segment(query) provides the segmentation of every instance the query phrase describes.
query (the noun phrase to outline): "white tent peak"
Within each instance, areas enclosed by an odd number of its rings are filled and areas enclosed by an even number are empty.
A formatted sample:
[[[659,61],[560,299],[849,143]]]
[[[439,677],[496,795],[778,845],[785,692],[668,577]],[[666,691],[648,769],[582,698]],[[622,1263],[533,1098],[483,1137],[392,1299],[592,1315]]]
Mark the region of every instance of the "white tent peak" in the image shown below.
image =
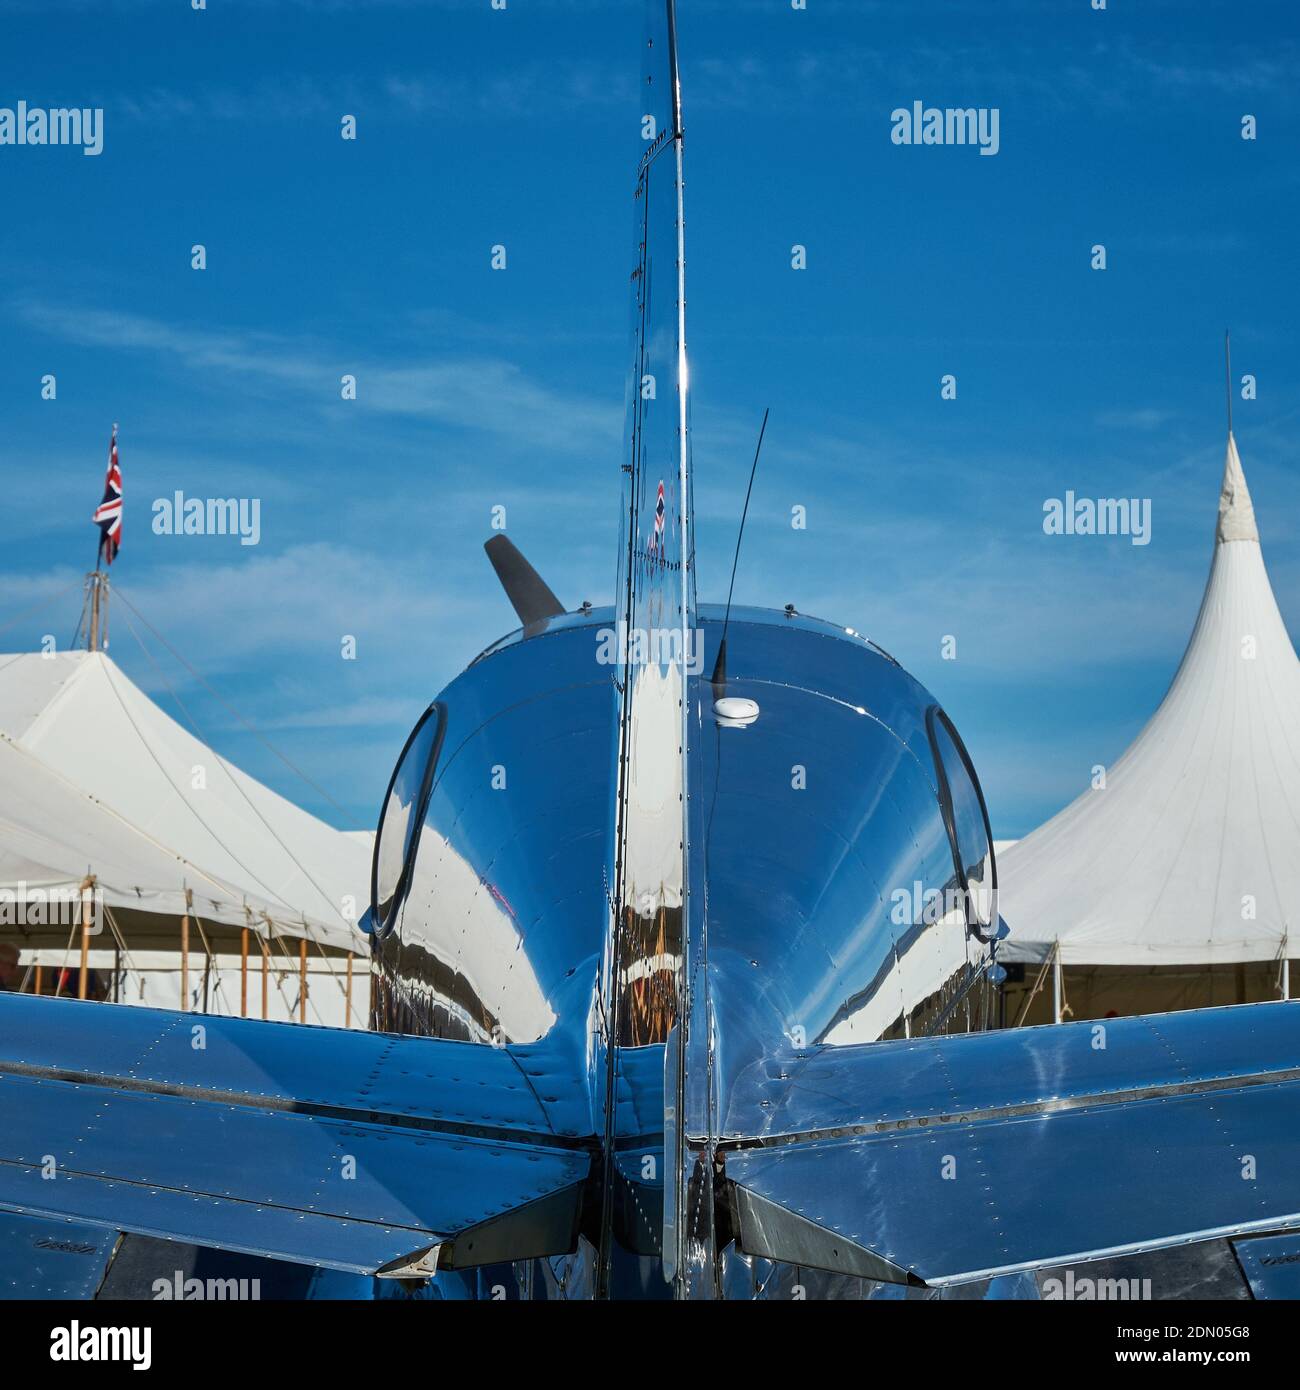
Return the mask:
[[[1182,661],[1158,709],[1121,757],[1105,768],[1105,785],[1090,789],[1007,851],[1000,861],[1000,910],[1012,933],[1002,950],[1008,959],[1042,960],[1058,938],[1065,965],[1194,965],[1274,960],[1300,940],[1300,664],[1271,588],[1235,441],[1230,434],[1214,549],[1202,603]]]
[[[180,916],[191,893],[197,916],[233,926],[269,924],[278,934],[309,937],[353,952],[365,948],[350,908],[368,898],[369,856],[367,843],[336,830],[242,772],[163,712],[104,652],[0,654],[0,782],[6,794],[0,808],[0,889],[66,889],[92,873],[108,907]]]
[[[1259,539],[1254,510],[1234,436],[1229,430],[1224,471],[1219,502],[1216,542],[1251,541],[1258,543]]]

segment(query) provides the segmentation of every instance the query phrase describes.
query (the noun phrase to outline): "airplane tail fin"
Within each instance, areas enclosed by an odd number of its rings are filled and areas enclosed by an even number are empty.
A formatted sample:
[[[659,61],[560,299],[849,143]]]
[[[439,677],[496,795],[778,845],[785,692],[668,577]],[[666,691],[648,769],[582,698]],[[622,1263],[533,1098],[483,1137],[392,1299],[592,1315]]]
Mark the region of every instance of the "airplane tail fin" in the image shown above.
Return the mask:
[[[631,273],[631,348],[627,386],[622,499],[622,527],[617,594],[617,618],[630,629],[638,626],[683,627],[690,621],[693,605],[688,378],[685,331],[685,283],[680,85],[677,68],[674,0],[646,0],[646,36],[643,52],[643,107],[640,117],[643,144],[634,196],[635,261]]]
[[[606,970],[604,1121],[607,1159],[606,1202],[612,1201],[618,1115],[615,1103],[623,1048],[659,1044],[680,1047],[686,952],[684,918],[688,896],[687,776],[692,678],[698,674],[685,313],[682,133],[674,0],[647,0],[640,130],[642,145],[634,198],[636,256],[631,272],[632,308],[616,619],[622,657],[616,674],[619,740],[612,874],[610,950]],[[665,1155],[670,1205],[678,1155]]]

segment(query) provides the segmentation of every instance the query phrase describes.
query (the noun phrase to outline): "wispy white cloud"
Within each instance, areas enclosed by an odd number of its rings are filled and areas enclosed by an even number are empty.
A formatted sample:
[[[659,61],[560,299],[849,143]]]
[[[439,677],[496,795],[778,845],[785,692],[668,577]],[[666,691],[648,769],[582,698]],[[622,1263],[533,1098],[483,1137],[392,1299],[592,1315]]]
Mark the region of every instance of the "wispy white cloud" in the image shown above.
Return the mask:
[[[1150,431],[1162,428],[1171,423],[1176,417],[1173,412],[1155,407],[1137,407],[1124,409],[1115,409],[1102,412],[1096,417],[1097,424],[1104,428]]]
[[[483,353],[405,363],[359,358],[309,338],[256,332],[236,332],[172,324],[123,311],[68,307],[25,298],[13,306],[30,326],[74,344],[155,355],[173,367],[206,374],[223,373],[280,393],[285,385],[297,387],[321,408],[337,404],[343,373],[357,377],[357,409],[397,416],[413,416],[458,429],[474,429],[543,448],[615,448],[621,432],[621,403],[588,396],[572,388],[548,385],[505,358]]]
[[[263,721],[262,728],[267,731],[286,729],[324,729],[389,728],[411,722],[411,701],[406,697],[362,696],[349,702],[279,714]]]

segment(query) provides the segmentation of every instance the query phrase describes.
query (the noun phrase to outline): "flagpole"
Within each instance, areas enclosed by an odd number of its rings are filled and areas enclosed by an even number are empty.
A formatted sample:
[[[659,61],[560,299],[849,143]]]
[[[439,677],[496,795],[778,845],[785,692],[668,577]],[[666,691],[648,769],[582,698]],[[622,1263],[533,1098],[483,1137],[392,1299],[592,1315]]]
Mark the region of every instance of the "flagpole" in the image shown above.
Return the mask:
[[[99,554],[97,554],[96,570],[89,576],[90,589],[91,611],[87,650],[93,652],[97,651],[99,646],[100,590],[101,575]]]
[[[100,650],[102,634],[106,626],[106,610],[105,593],[108,578],[103,569],[103,552],[109,531],[101,528],[97,549],[95,570],[88,576],[90,591],[90,623],[88,637],[88,650],[94,652]],[[113,422],[109,456],[109,472],[111,476],[115,456],[118,422]]]

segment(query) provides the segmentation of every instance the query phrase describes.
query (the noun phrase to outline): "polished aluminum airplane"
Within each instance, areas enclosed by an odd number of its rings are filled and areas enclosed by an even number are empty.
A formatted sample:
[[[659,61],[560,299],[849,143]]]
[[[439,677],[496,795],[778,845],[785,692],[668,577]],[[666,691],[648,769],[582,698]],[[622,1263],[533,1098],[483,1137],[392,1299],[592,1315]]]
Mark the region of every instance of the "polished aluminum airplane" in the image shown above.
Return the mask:
[[[366,929],[373,939],[374,1031],[354,1032],[10,996],[0,1002],[0,1234],[77,1244],[90,1268],[81,1278],[0,1260],[0,1285],[127,1297],[184,1274],[260,1278],[264,1297],[541,1298],[1052,1297],[1103,1281],[1150,1279],[1163,1290],[1261,1297],[1296,1279],[1300,1218],[1298,1005],[1279,1004],[1028,1029],[1001,1029],[995,863],[988,815],[971,760],[940,703],[881,649],[849,629],[800,614],[697,603],[685,327],[681,119],[673,0],[649,0],[643,149],[635,189],[634,319],[616,604],[569,612],[504,536],[486,546],[522,626],[486,650],[432,702],[403,747],[382,805]]]

